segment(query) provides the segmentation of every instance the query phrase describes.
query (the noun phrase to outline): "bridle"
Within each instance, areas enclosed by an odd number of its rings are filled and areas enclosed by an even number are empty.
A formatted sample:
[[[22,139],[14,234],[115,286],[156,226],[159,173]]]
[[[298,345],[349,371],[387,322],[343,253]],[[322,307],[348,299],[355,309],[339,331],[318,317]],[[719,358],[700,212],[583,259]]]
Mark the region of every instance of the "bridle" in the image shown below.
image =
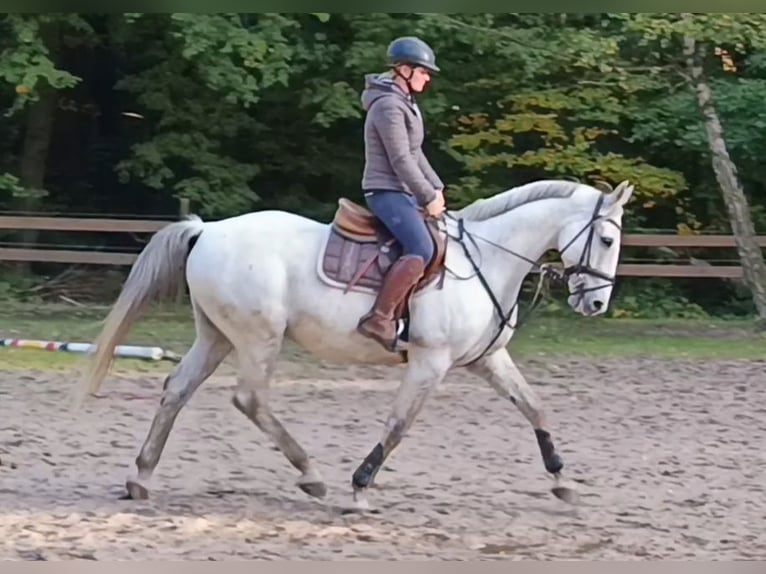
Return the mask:
[[[489,297],[500,320],[496,334],[480,354],[463,366],[469,365],[481,359],[495,343],[509,324],[511,317],[518,306],[518,298],[507,312],[504,312],[502,306],[467,247],[464,239],[469,238],[479,252],[477,239],[531,264],[540,274],[537,288],[525,320],[537,306],[545,278],[556,284],[565,284],[572,275],[591,275],[607,282],[596,287],[586,288],[580,284],[573,294],[581,299],[585,294],[611,286],[615,283],[615,276],[607,274],[591,266],[592,247],[595,231],[594,224],[599,221],[606,221],[621,231],[621,225],[611,218],[605,218],[599,215],[605,196],[600,194],[589,221],[558,253],[562,254],[574,244],[577,239],[587,231],[588,235],[586,242],[577,264],[567,266],[560,270],[548,263],[541,264],[525,256],[492,241],[467,231],[462,218],[456,218],[445,211],[445,216],[457,222],[458,236],[454,237],[447,233],[447,237],[456,241],[460,244],[476,275]],[[514,331],[524,321],[517,321],[513,327]]]

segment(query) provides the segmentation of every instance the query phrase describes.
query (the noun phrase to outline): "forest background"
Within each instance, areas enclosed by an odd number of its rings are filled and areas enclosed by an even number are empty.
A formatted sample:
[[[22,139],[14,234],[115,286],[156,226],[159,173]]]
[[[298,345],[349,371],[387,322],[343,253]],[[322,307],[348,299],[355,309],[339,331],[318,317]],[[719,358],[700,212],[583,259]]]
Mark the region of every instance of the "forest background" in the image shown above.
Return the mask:
[[[67,214],[102,214],[176,218],[179,198],[188,198],[192,211],[210,220],[254,210],[278,207],[325,221],[331,219],[341,195],[361,202],[360,181],[363,163],[361,91],[365,74],[384,70],[386,45],[396,36],[416,34],[434,46],[441,72],[418,100],[426,117],[428,157],[447,184],[448,206],[454,207],[539,178],[564,178],[613,186],[625,178],[636,184],[637,196],[626,216],[626,232],[731,233],[733,219],[709,131],[710,115],[701,107],[700,85],[709,86],[728,156],[748,204],[745,226],[762,233],[766,224],[766,15],[756,14],[277,14],[4,14],[0,20],[0,211]],[[749,316],[757,312],[751,291],[742,281],[718,279],[619,278],[612,316],[654,317]],[[20,265],[0,265],[0,300],[40,297],[39,286],[60,270],[46,264]],[[629,253],[639,260],[737,259],[737,251],[648,249]],[[70,241],[54,233],[0,231],[0,245],[40,245]],[[76,239],[100,248],[117,247],[112,236],[91,234]],[[114,292],[97,290],[92,298],[111,298]],[[124,280],[126,268],[111,271]]]

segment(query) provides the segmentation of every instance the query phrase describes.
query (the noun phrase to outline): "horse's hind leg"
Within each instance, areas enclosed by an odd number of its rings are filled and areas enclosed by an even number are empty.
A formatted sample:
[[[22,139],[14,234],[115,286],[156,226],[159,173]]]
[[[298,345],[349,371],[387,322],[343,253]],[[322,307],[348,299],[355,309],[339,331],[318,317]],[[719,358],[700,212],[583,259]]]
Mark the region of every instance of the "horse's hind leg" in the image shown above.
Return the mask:
[[[296,483],[303,491],[312,496],[321,498],[326,495],[327,488],[320,474],[304,449],[285,428],[273,413],[269,405],[269,385],[274,372],[282,341],[282,334],[269,329],[269,335],[259,336],[252,331],[248,338],[247,346],[241,347],[237,345],[240,367],[237,386],[232,401],[235,407],[246,416],[263,432],[268,435],[289,461],[302,474]]]
[[[165,380],[161,401],[144,443],[136,460],[137,475],[127,480],[127,498],[136,499],[144,499],[148,497],[148,484],[157,465],[177,415],[196,390],[215,370],[232,349],[232,345],[199,309],[195,307],[196,338],[192,346],[173,372]]]

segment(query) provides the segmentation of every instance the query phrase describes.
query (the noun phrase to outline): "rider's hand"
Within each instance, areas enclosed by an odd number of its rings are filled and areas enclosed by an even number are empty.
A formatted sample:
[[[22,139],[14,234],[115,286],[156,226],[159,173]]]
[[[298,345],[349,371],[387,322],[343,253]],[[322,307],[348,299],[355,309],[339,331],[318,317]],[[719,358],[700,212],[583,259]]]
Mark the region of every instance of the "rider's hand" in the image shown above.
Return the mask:
[[[445,205],[443,193],[439,191],[436,198],[431,201],[426,207],[427,212],[434,217],[438,217],[443,213],[445,209]]]

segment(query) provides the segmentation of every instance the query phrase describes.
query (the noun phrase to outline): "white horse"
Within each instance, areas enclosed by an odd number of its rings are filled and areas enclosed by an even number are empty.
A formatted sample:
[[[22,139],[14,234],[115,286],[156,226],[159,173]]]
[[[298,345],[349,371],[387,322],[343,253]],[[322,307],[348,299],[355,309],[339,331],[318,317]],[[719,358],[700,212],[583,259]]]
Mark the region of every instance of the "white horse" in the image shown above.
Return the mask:
[[[77,404],[97,391],[110,368],[114,349],[151,302],[176,293],[185,280],[189,288],[196,328],[195,342],[164,383],[162,399],[136,461],[137,473],[126,481],[128,498],[147,498],[148,484],[178,413],[194,393],[233,349],[237,353],[239,372],[232,403],[272,440],[301,475],[296,484],[309,495],[323,498],[327,488],[311,458],[274,415],[269,404],[269,384],[285,336],[318,357],[334,362],[403,365],[403,376],[380,440],[352,475],[354,505],[367,508],[365,493],[378,470],[411,426],[429,393],[452,368],[466,367],[519,409],[535,431],[545,469],[555,478],[554,495],[571,502],[575,492],[559,482],[564,463],[555,448],[541,404],[506,350],[517,316],[517,300],[523,280],[546,250],[556,249],[560,252],[570,293],[568,304],[578,313],[590,317],[607,311],[619,257],[623,208],[634,189],[624,181],[609,195],[589,186],[568,181],[544,180],[517,187],[451,212],[441,223],[448,234],[443,285],[432,283],[415,294],[410,301],[408,356],[388,351],[355,331],[358,319],[371,307],[375,294],[371,290],[341,290],[318,271],[332,226],[284,211],[262,211],[206,223],[196,217],[170,224],[155,234],[135,262],[96,342],[97,349],[77,389]]]

